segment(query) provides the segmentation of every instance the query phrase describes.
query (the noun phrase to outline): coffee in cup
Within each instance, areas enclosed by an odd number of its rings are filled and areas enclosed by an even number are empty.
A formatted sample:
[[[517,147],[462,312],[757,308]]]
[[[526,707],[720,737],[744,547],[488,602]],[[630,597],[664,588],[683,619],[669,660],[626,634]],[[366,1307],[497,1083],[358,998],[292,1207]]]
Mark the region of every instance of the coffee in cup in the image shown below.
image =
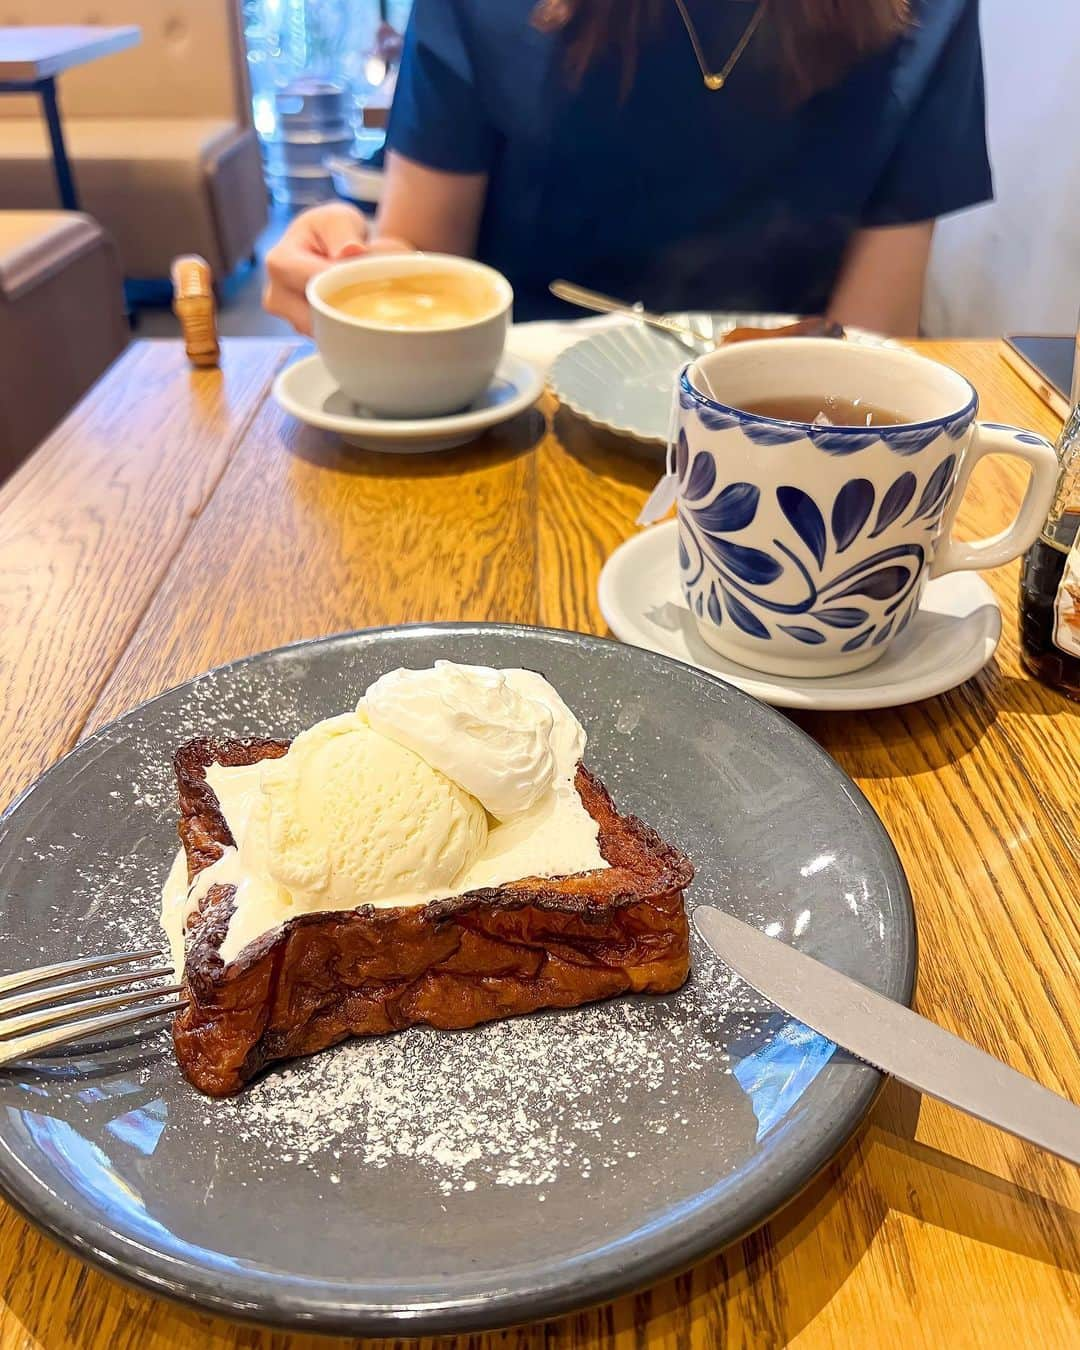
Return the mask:
[[[332,266],[308,282],[307,297],[312,311],[313,335],[323,361],[342,391],[365,413],[394,418],[430,418],[462,411],[489,386],[504,348],[513,296],[509,283],[499,272],[475,261],[450,255],[404,253],[368,255]]]
[[[326,303],[349,317],[379,326],[400,329],[434,329],[451,328],[480,321],[498,309],[500,298],[496,289],[486,278],[472,275],[464,276],[451,271],[424,271],[409,274],[361,278],[327,294]]]

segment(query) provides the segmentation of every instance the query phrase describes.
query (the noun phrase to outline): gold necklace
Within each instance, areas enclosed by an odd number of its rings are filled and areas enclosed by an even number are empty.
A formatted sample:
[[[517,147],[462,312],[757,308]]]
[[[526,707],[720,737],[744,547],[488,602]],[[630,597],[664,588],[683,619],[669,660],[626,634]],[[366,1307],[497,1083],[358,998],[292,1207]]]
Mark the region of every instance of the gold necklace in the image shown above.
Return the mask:
[[[753,38],[764,16],[767,0],[760,0],[754,13],[731,55],[719,72],[710,72],[697,30],[691,19],[684,0],[675,0],[700,69],[705,87],[711,91],[719,91],[725,86],[735,66]]]

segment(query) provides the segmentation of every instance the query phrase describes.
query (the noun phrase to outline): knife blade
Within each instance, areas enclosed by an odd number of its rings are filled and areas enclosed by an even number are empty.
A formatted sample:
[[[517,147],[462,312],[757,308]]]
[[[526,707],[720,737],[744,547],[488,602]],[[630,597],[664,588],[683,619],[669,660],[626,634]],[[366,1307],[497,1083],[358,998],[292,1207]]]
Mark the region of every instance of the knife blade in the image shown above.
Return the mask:
[[[696,930],[721,960],[769,1001],[860,1059],[921,1092],[1074,1163],[1080,1165],[1080,1107],[1062,1097],[906,1007],[714,907],[698,906],[693,915]]]

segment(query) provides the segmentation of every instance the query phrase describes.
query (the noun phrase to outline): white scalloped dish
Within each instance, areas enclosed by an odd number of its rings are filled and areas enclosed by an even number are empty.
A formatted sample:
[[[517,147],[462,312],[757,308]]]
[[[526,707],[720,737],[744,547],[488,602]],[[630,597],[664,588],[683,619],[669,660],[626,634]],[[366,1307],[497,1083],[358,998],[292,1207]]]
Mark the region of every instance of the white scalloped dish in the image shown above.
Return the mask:
[[[555,360],[548,375],[548,385],[561,404],[600,429],[660,446],[666,444],[673,379],[694,353],[675,338],[630,320],[623,324],[596,331],[562,352]],[[778,328],[797,321],[795,315],[724,312],[711,314],[698,312],[672,315],[674,320],[716,339],[736,327]],[[847,340],[864,345],[895,345],[892,340],[863,329],[847,329]]]

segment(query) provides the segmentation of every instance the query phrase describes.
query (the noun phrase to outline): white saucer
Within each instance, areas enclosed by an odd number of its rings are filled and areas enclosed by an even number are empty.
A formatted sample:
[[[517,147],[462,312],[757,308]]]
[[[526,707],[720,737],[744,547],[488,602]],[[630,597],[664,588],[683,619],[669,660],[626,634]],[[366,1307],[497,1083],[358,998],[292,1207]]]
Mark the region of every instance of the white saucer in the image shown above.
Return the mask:
[[[509,419],[535,404],[543,390],[544,376],[532,363],[509,353],[505,353],[487,390],[464,411],[436,418],[408,419],[382,418],[363,413],[337,386],[317,352],[295,362],[280,373],[273,386],[274,397],[285,410],[306,424],[338,433],[345,441],[362,449],[384,453],[424,453],[447,449],[470,441],[489,428]]]
[[[875,664],[847,675],[801,679],[764,674],[727,660],[704,643],[681,596],[678,583],[675,521],[668,521],[632,537],[614,552],[603,568],[599,583],[599,606],[610,628],[620,640],[677,659],[719,676],[753,696],[778,707],[826,710],[878,709],[912,702],[945,692],[975,675],[993,656],[1001,634],[1001,612],[991,588],[976,572],[956,572],[928,582],[919,610],[904,633]]]

